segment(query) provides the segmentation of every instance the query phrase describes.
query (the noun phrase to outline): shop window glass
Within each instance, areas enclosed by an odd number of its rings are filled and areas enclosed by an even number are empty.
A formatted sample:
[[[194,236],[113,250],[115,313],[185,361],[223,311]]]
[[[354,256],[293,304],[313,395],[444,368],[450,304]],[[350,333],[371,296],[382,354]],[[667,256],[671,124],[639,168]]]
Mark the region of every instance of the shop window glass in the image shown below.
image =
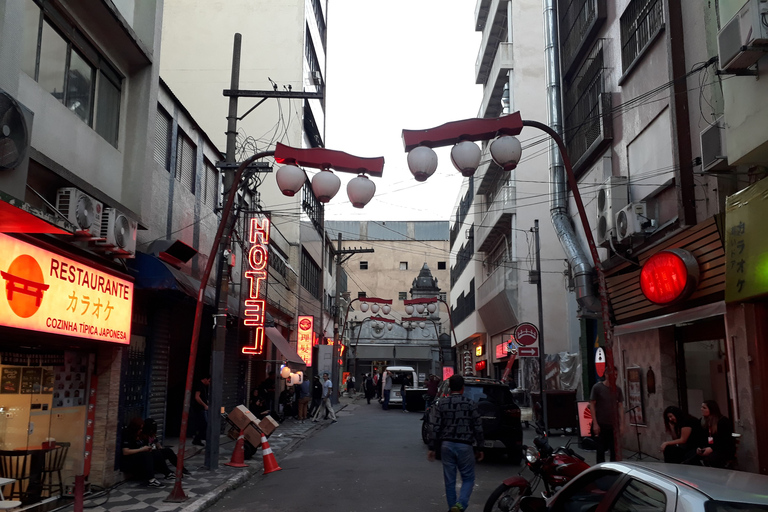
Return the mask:
[[[25,5],[22,52],[22,70],[28,75],[34,79],[36,75],[37,48],[41,16],[40,10],[32,0],[26,0]]]
[[[108,79],[104,73],[99,73],[95,130],[106,140],[111,144],[116,147],[117,145],[119,129],[119,119],[121,92],[119,88]]]

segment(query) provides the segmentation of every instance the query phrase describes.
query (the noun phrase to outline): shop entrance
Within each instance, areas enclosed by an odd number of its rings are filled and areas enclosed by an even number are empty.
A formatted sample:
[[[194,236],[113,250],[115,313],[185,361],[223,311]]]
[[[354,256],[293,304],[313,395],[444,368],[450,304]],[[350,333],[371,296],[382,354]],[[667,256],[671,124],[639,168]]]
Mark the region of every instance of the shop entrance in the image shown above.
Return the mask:
[[[76,468],[82,467],[84,451],[90,376],[93,358],[88,353],[74,352],[28,354],[24,353],[2,352],[0,356],[0,456],[3,460],[3,466],[11,471],[23,466],[14,466],[13,461],[24,461],[23,470],[1,475],[14,481],[2,488],[7,499],[21,500],[25,504],[38,502],[48,497],[62,494],[73,482]],[[61,471],[61,486],[57,473],[51,470],[57,468]]]
[[[722,316],[675,327],[675,333],[677,357],[678,395],[681,408],[697,418],[701,416],[700,405],[705,400],[715,400],[723,412],[730,411],[730,401],[727,370],[725,329]]]

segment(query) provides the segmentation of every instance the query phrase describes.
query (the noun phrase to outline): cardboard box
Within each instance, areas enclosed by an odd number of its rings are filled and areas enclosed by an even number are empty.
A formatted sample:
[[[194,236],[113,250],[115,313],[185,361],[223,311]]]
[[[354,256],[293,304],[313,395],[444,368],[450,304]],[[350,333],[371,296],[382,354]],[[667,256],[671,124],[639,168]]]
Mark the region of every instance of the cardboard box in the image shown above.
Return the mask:
[[[266,416],[265,418],[261,420],[258,424],[258,428],[266,435],[270,435],[280,424],[270,416]]]
[[[249,410],[243,405],[239,405],[228,414],[228,419],[240,429],[243,430],[251,423],[258,424],[259,422],[258,418]]]
[[[255,424],[249,424],[244,430],[244,437],[253,447],[258,448],[261,446],[261,438],[262,434]]]

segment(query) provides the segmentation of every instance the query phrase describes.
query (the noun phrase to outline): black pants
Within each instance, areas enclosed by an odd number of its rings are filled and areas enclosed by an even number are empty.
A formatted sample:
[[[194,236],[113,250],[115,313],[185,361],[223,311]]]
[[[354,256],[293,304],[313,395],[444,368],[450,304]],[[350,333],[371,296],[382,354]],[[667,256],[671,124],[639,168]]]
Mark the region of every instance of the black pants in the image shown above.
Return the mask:
[[[605,450],[608,448],[611,462],[616,460],[614,437],[614,427],[611,425],[600,425],[600,434],[595,438],[596,444],[596,462],[598,463],[605,462]]]
[[[695,449],[689,449],[682,445],[668,445],[664,450],[664,463],[686,463],[686,461],[692,460],[697,457]]]
[[[129,455],[122,455],[121,464],[121,470],[131,476],[141,480],[146,483],[154,477],[154,460],[152,452],[141,452]]]
[[[194,417],[195,433],[193,438],[193,442],[200,442],[206,440],[207,434],[207,428],[208,424],[207,419],[207,411],[202,409],[194,410]]]
[[[177,456],[171,448],[163,447],[165,448],[153,450],[151,453],[153,457],[153,463],[154,473],[160,473],[167,475],[171,472],[166,462],[167,461],[171,463],[175,467],[178,461]]]

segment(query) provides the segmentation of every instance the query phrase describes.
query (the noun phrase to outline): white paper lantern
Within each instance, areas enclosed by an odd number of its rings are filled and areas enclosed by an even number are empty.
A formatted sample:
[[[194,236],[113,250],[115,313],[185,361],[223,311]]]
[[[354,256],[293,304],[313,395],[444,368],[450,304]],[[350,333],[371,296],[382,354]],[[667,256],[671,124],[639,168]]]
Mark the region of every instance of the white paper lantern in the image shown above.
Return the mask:
[[[371,312],[375,314],[376,312],[377,314],[380,308],[380,307],[378,304],[374,303],[371,306]]]
[[[276,180],[279,188],[284,195],[290,197],[294,196],[303,186],[306,180],[306,176],[304,172],[301,168],[294,165],[285,165],[278,169],[276,173]]]
[[[410,170],[416,180],[421,182],[425,181],[437,170],[438,160],[436,153],[431,148],[424,146],[419,146],[409,152],[407,158],[407,162]]]
[[[424,329],[426,325],[425,322],[419,322],[419,324],[418,324],[421,329]]]
[[[414,311],[414,306],[412,305],[407,305],[406,307],[405,305],[405,310],[408,315],[412,315]]]
[[[430,314],[435,313],[435,312],[437,309],[437,304],[435,303],[431,303],[427,305],[427,310]]]
[[[481,157],[481,150],[474,142],[468,141],[462,141],[453,146],[451,153],[451,159],[454,166],[463,176],[468,177],[473,176],[479,166]]]
[[[356,208],[362,208],[369,203],[375,193],[376,188],[374,183],[366,175],[361,174],[348,182],[347,187],[347,193],[352,205]]]
[[[418,314],[423,314],[425,310],[425,306],[423,304],[419,304],[416,306],[416,310]]]
[[[283,366],[281,370],[281,377],[285,379],[289,378],[291,374],[291,371],[289,367],[287,366]]]
[[[360,310],[363,312],[367,312],[369,308],[369,307],[368,303],[364,302],[363,301],[360,305]]]
[[[386,304],[384,305],[382,305],[381,310],[384,315],[388,315],[389,314],[391,310],[391,306]]]
[[[517,164],[520,160],[522,152],[521,142],[515,137],[506,135],[497,138],[491,142],[490,147],[491,155],[494,161],[506,171],[510,171],[516,168]]]
[[[341,180],[334,173],[329,170],[323,170],[312,177],[312,188],[315,195],[320,202],[325,203],[329,202],[337,193],[341,185]]]

